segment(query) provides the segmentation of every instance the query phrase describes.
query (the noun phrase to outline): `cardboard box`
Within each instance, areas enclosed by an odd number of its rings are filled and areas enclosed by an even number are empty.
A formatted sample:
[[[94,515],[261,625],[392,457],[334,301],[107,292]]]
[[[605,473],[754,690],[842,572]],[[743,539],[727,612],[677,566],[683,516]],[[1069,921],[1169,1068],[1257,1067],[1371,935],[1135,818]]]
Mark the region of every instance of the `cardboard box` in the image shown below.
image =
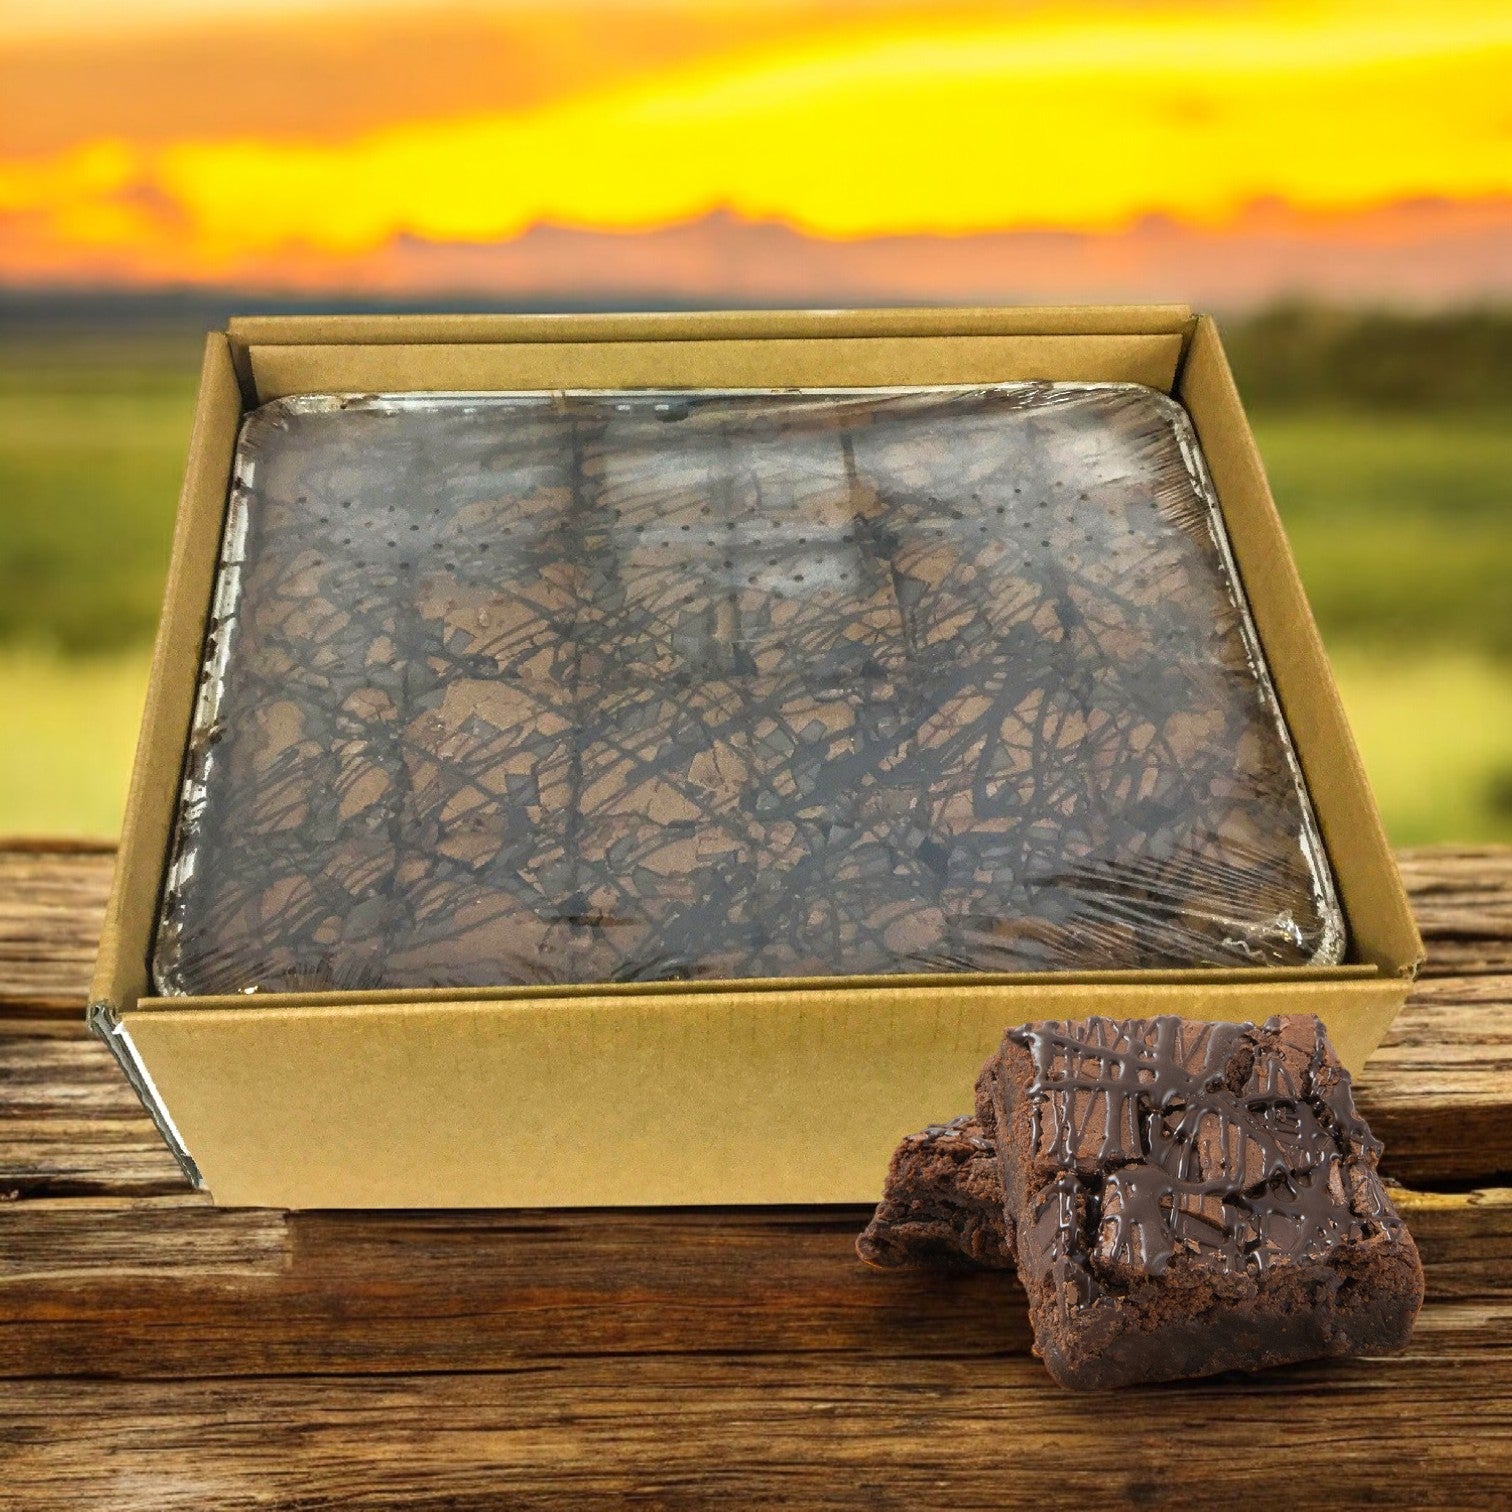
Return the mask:
[[[1169,1013],[1224,1021],[1315,1011],[1350,1067],[1361,1066],[1398,1012],[1423,952],[1212,319],[1171,307],[555,316],[240,319],[208,340],[172,559],[120,855],[88,1011],[188,1173],[224,1203],[320,1207],[540,1206],[873,1201],[891,1150],[901,1134],[968,1109],[975,1072],[1007,1026],[1035,1018]],[[1137,381],[1176,396],[1193,418],[1226,519],[1230,540],[1326,842],[1351,936],[1346,964],[1319,968],[994,976],[873,977],[199,998],[151,996],[148,963],[196,688],[238,426],[246,409],[292,393],[560,388],[858,386],[1029,380]]]

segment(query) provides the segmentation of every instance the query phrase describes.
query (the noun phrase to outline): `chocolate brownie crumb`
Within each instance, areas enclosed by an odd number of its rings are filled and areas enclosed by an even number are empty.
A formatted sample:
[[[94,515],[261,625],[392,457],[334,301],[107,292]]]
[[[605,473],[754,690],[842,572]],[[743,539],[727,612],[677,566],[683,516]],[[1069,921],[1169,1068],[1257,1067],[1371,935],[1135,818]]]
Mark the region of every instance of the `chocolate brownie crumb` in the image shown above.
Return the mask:
[[[1009,1229],[1003,1207],[1001,1178],[995,1146],[974,1117],[961,1117],[905,1138],[891,1159],[883,1197],[870,1224],[857,1241],[857,1252],[865,1262],[884,1269],[953,1262],[1011,1270],[1013,1262]]]

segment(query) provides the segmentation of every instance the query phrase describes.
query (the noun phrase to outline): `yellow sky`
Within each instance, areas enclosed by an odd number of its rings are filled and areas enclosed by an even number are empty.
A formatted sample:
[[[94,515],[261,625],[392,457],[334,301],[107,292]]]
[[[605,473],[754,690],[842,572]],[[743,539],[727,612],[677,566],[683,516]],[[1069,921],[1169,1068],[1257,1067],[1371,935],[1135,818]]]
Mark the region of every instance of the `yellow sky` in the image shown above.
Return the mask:
[[[618,69],[602,61],[546,91],[491,107],[487,77],[472,80],[455,110],[429,102],[385,118],[378,98],[356,127],[300,131],[216,126],[200,109],[193,131],[175,133],[169,120],[135,136],[98,130],[50,150],[0,154],[0,208],[13,250],[0,263],[81,257],[224,277],[287,249],[347,258],[403,238],[485,244],[515,237],[537,223],[629,231],[663,226],[721,209],[839,240],[908,232],[963,234],[1029,226],[1112,232],[1152,213],[1218,228],[1258,200],[1277,200],[1303,212],[1342,213],[1424,198],[1471,202],[1512,198],[1512,5],[1321,2],[1317,4],[1029,6],[842,6],[824,27],[814,5],[791,5],[696,49]],[[530,8],[514,7],[510,15],[528,40]],[[154,0],[159,22],[178,0]],[[94,0],[65,0],[78,13]]]

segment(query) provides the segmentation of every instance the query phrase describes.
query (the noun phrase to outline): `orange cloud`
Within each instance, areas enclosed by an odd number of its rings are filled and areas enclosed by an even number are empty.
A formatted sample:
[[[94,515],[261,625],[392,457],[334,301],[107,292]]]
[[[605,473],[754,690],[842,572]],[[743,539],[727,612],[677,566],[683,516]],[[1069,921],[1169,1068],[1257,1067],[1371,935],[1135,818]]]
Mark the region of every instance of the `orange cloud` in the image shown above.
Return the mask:
[[[96,140],[51,154],[0,162],[0,209],[27,261],[62,256],[182,269],[182,277],[221,278],[286,254],[346,260],[405,238],[481,245],[517,237],[538,223],[626,232],[686,222],[720,209],[836,240],[914,233],[970,234],[1024,227],[1111,231],[1155,212],[1195,227],[1224,226],[1257,200],[1276,199],[1304,212],[1350,212],[1422,197],[1468,202],[1512,196],[1506,81],[1512,74],[1512,13],[1503,5],[1412,6],[1379,4],[1253,5],[1219,11],[1039,9],[1005,19],[885,12],[836,33],[807,33],[642,71],[586,91],[453,118],[405,119],[338,139],[275,140],[261,134],[143,142]]]

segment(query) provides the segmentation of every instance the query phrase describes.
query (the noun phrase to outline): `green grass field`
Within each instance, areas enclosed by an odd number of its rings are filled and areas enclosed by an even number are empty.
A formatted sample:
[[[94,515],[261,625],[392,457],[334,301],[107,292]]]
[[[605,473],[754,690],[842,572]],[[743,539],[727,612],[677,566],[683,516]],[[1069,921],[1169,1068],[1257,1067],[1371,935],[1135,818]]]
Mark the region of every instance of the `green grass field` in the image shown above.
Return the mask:
[[[104,652],[150,639],[156,619],[193,407],[196,371],[192,349],[176,341],[121,340],[97,346],[78,343],[8,344],[0,362],[0,646],[20,641],[73,652]]]
[[[1329,407],[1295,414],[1271,409],[1255,416],[1257,435],[1392,835],[1397,842],[1512,840],[1512,538],[1506,497],[1512,480],[1512,432],[1498,413],[1381,413]],[[118,824],[193,404],[196,343],[180,337],[12,341],[0,359],[0,701],[7,737],[0,745],[0,833],[109,834]]]
[[[1512,658],[1512,507],[1512,428],[1500,412],[1456,417],[1329,413],[1300,415],[1258,414],[1254,429],[1318,619],[1331,646],[1369,645],[1394,654],[1426,649],[1469,649]]]

